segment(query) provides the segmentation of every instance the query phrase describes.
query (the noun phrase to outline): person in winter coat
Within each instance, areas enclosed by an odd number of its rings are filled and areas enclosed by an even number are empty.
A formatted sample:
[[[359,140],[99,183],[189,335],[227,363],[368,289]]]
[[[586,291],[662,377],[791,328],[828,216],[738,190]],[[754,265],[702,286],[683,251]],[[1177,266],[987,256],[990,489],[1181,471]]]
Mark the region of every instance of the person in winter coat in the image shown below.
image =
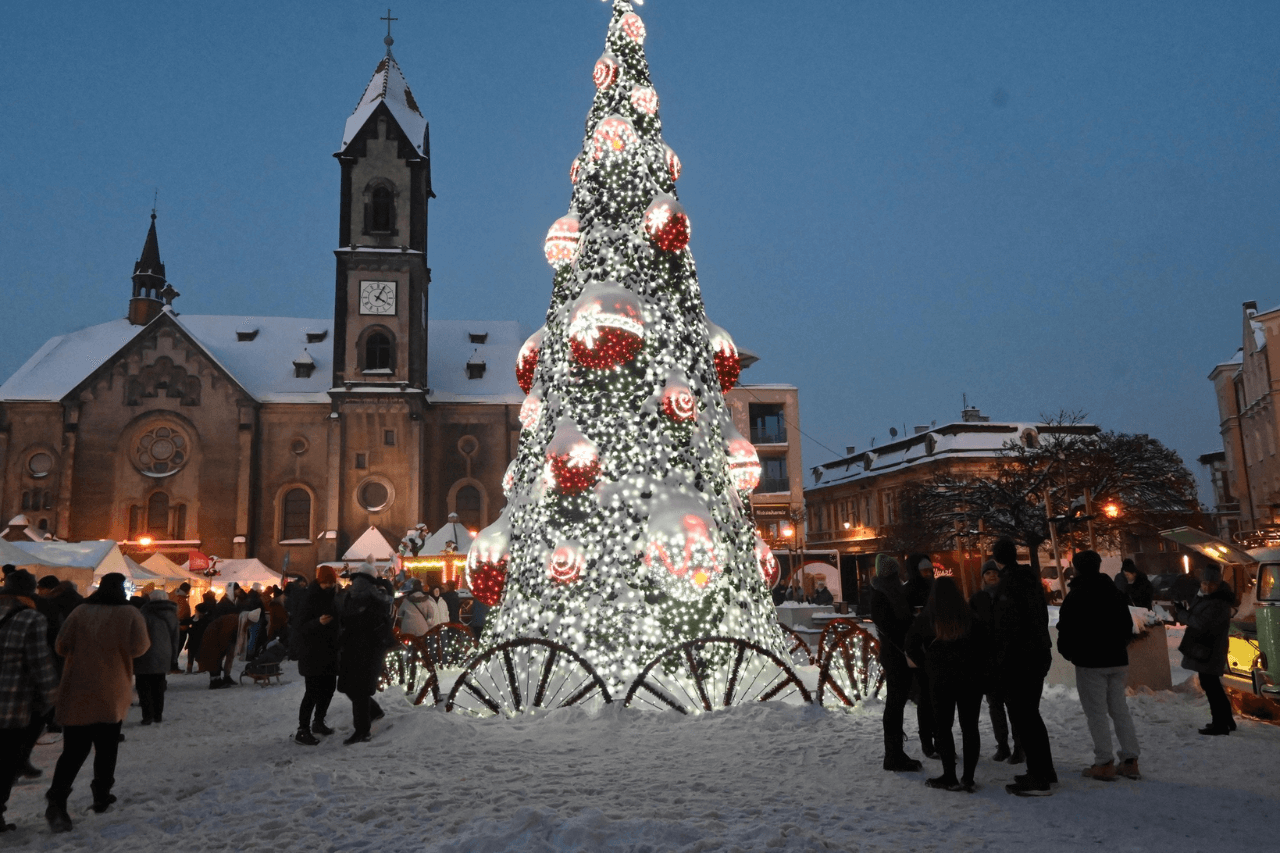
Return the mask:
[[[457,583],[454,581],[449,581],[445,586],[441,597],[444,601],[447,607],[448,615],[448,622],[456,623],[460,623],[461,613],[461,599],[457,592]]]
[[[431,589],[426,599],[426,604],[428,615],[429,626],[433,628],[439,625],[445,624],[450,621],[450,617],[447,602],[444,598],[440,585],[435,585]]]
[[[812,605],[830,605],[834,604],[834,599],[823,578],[820,577],[815,580],[815,590],[810,602]]]
[[[914,622],[906,637],[906,649],[909,662],[928,670],[934,711],[935,741],[943,766],[943,774],[925,781],[928,787],[972,793],[975,789],[974,775],[980,750],[978,723],[983,692],[989,668],[988,661],[989,646],[982,623],[975,621],[960,589],[951,577],[941,577],[932,582],[929,600]],[[958,713],[964,752],[963,776],[956,778],[956,748],[951,728]]]
[[[46,818],[53,832],[70,831],[71,821],[66,808],[75,778],[91,751],[95,754],[91,787],[94,812],[105,812],[116,799],[112,794],[121,727],[132,701],[133,661],[151,646],[144,615],[129,604],[124,591],[125,576],[110,572],[102,578],[97,591],[71,613],[58,636],[57,650],[66,660],[56,703],[56,720],[63,728],[63,747],[48,792]]]
[[[1139,570],[1133,560],[1126,558],[1122,564],[1122,573],[1126,581],[1125,592],[1129,606],[1153,610],[1154,598],[1154,588],[1147,575]]]
[[[1133,636],[1133,623],[1124,594],[1117,590],[1111,578],[1100,573],[1101,557],[1092,550],[1077,552],[1071,559],[1077,572],[1060,609],[1057,647],[1062,657],[1074,664],[1079,698],[1094,745],[1094,762],[1082,772],[1085,777],[1106,781],[1113,780],[1118,773],[1132,779],[1140,779],[1138,739],[1127,704],[1125,691],[1128,671],[1127,647]],[[1112,755],[1111,722],[1115,728],[1120,747],[1118,769]]]
[[[428,597],[422,590],[421,582],[416,579],[411,582],[410,592],[402,600],[397,612],[396,621],[400,634],[418,637],[423,637],[430,629],[433,610],[426,604]]]
[[[1027,760],[1028,773],[1015,776],[1015,782],[1006,786],[1007,792],[1021,796],[1046,796],[1051,793],[1050,786],[1058,782],[1047,731],[1039,709],[1041,694],[1052,660],[1052,647],[1048,627],[1048,612],[1041,580],[1030,567],[1018,563],[1016,544],[1005,536],[993,545],[991,557],[1000,567],[1001,577],[993,608],[996,662],[995,671],[1004,695],[1011,724],[1021,740]]]
[[[286,586],[283,593],[284,606],[288,616],[287,623],[289,627],[287,638],[288,655],[290,659],[297,660],[299,654],[300,636],[298,628],[301,622],[301,617],[308,590],[308,586],[305,580],[294,576]]]
[[[1236,606],[1232,589],[1222,582],[1221,569],[1216,565],[1209,565],[1202,569],[1200,590],[1193,602],[1183,601],[1178,603],[1177,620],[1187,626],[1179,650],[1183,654],[1181,667],[1199,674],[1199,682],[1209,702],[1212,718],[1209,725],[1198,730],[1201,734],[1214,736],[1227,735],[1237,728],[1230,703],[1221,684],[1221,675],[1226,667],[1231,617]]]
[[[178,588],[168,594],[168,599],[176,605],[179,630],[178,640],[173,649],[170,673],[178,674],[181,670],[178,665],[179,655],[186,644],[192,619],[192,608],[190,600],[190,583],[184,581]]]
[[[219,615],[215,612],[201,635],[197,660],[200,671],[208,672],[210,676],[209,689],[219,689],[235,685],[231,675],[239,632],[240,614],[234,612]]]
[[[931,695],[930,673],[926,667],[918,666],[911,668],[913,683],[912,698],[916,701],[917,719],[924,755],[928,758],[938,758],[935,748],[933,710],[934,706]],[[902,567],[901,578],[914,613],[919,613],[928,601],[933,580],[933,564],[929,555],[921,553],[910,554]]]
[[[204,632],[213,620],[213,606],[204,600],[195,605],[193,614],[188,626],[187,647],[188,652],[187,656],[186,673],[191,674],[196,664],[201,646]]]
[[[326,724],[326,715],[335,691],[339,659],[339,615],[335,601],[337,576],[333,567],[323,565],[317,568],[315,581],[308,587],[297,621],[296,646],[299,674],[304,677],[305,689],[299,708],[299,726],[294,742],[313,746],[319,743],[315,735],[330,735],[335,731]]]
[[[26,570],[15,570],[9,574],[0,592],[0,833],[15,830],[15,825],[4,821],[4,813],[14,780],[29,766],[29,756],[43,725],[46,710],[52,706],[58,679],[53,653],[47,644],[47,618],[27,603],[35,592],[35,580]]]
[[[886,554],[878,554],[875,561],[875,573],[870,585],[869,604],[871,616],[879,641],[879,659],[886,678],[887,692],[882,719],[884,747],[883,769],[896,772],[907,772],[921,769],[921,762],[909,757],[905,751],[905,736],[903,728],[903,717],[913,678],[905,655],[905,637],[912,623],[912,610],[900,577],[900,569],[896,560]]]
[[[913,608],[924,608],[929,598],[934,573],[932,561],[928,554],[918,553],[909,556],[903,567],[903,575],[908,597]]]
[[[384,715],[373,698],[383,669],[383,661],[386,650],[394,645],[388,600],[369,574],[359,572],[354,574],[342,606],[339,666],[337,689],[351,699],[354,733],[343,742],[348,745],[371,739],[371,722]],[[437,596],[443,618],[447,619],[447,608]],[[438,586],[432,592],[439,593]]]
[[[149,599],[141,609],[146,624],[150,645],[146,653],[134,660],[135,679],[142,714],[141,725],[163,722],[164,698],[166,687],[166,676],[173,662],[173,649],[177,647],[179,640],[178,607],[164,591],[156,590],[151,593]]]
[[[985,695],[992,727],[997,743],[997,750],[991,760],[998,762],[1008,761],[1011,765],[1022,763],[1025,759],[1017,732],[1012,731],[1012,750],[1010,746],[1010,731],[1003,694],[998,679],[994,677],[995,648],[994,643],[994,603],[1000,579],[999,565],[989,559],[983,564],[981,578],[983,586],[973,594],[969,602],[974,620],[981,625],[988,644],[987,661],[989,670],[987,674]]]

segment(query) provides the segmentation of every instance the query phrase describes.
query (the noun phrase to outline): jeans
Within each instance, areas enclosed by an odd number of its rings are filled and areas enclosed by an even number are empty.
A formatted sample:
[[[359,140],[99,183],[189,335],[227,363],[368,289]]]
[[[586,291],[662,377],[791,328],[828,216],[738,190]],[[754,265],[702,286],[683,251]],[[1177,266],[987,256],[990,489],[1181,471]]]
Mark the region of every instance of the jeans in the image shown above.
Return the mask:
[[[65,802],[78,773],[91,751],[94,755],[92,790],[96,800],[105,797],[113,785],[122,722],[63,726],[63,750],[57,762],[48,796],[49,800]]]
[[[1094,668],[1077,666],[1075,670],[1079,697],[1094,745],[1094,765],[1103,765],[1113,761],[1111,731],[1111,722],[1114,724],[1120,748],[1118,755],[1120,762],[1139,758],[1139,746],[1136,733],[1126,700],[1125,690],[1128,666]]]
[[[1038,782],[1053,783],[1057,781],[1048,734],[1039,710],[1040,701],[1044,683],[1044,674],[1026,673],[1009,673],[1003,678],[1002,685],[1011,726],[1021,740],[1026,759],[1029,775]]]

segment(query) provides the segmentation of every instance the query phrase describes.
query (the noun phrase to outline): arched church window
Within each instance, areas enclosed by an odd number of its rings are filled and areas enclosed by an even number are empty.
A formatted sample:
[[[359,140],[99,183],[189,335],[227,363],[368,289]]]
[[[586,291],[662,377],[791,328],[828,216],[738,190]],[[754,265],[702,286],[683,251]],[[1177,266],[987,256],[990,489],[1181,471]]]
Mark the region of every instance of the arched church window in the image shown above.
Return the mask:
[[[478,489],[469,485],[459,489],[455,497],[455,504],[460,523],[471,530],[477,530],[484,526],[482,515],[482,497]]]
[[[311,504],[311,496],[304,488],[293,488],[284,495],[281,520],[281,540],[310,540]]]
[[[375,332],[368,336],[365,342],[365,370],[394,370],[393,348],[391,340],[385,333]]]
[[[168,538],[169,526],[169,496],[163,492],[156,492],[151,495],[147,502],[146,515],[147,522],[146,527],[148,533],[157,538]]]
[[[369,231],[374,232],[389,232],[393,230],[394,219],[393,198],[392,192],[388,188],[379,186],[374,188],[370,196],[370,208]]]

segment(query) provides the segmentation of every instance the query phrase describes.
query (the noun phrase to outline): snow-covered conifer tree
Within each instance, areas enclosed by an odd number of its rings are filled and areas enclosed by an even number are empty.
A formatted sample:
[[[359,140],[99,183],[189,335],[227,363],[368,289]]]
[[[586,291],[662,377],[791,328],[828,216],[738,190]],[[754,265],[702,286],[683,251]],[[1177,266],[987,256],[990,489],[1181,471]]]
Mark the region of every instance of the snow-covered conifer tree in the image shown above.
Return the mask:
[[[597,92],[586,122],[584,142],[569,171],[573,195],[569,212],[551,226],[544,251],[556,274],[545,325],[521,348],[516,375],[528,396],[522,408],[519,452],[503,482],[509,504],[495,523],[480,533],[469,551],[468,574],[474,596],[499,606],[488,615],[482,648],[520,637],[559,641],[587,659],[616,693],[660,652],[686,640],[715,635],[749,640],[786,657],[769,592],[778,565],[749,518],[749,494],[759,481],[760,465],[753,447],[734,428],[723,396],[736,382],[741,363],[729,334],[707,320],[689,247],[690,221],[675,197],[681,162],[662,137],[659,104],[644,54],[645,26],[629,1],[615,0],[604,53],[593,68]]]

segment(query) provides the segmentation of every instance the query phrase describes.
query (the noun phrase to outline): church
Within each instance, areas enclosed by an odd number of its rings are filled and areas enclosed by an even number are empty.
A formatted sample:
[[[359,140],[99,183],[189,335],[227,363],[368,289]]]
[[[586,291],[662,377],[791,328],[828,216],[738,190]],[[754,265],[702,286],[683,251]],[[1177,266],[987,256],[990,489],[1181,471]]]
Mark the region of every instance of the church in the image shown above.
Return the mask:
[[[392,545],[420,522],[437,531],[456,513],[458,523],[475,532],[494,522],[505,503],[502,480],[518,449],[523,393],[514,374],[517,357],[533,330],[515,321],[429,319],[428,208],[432,193],[429,127],[391,51],[389,33],[385,53],[343,131],[338,160],[341,178],[332,317],[316,318],[185,314],[177,290],[167,281],[154,211],[128,289],[120,275],[123,317],[50,339],[0,387],[0,518],[3,536],[72,541],[112,539],[139,561],[158,551],[181,565],[192,551],[228,559],[255,557],[267,565],[309,575],[319,563],[338,560],[373,527]],[[797,390],[792,385],[740,385],[725,395],[737,427],[757,447],[764,475],[751,499],[760,534],[776,549],[795,541],[786,521],[799,519],[803,504]],[[757,358],[739,350],[744,369]]]
[[[436,530],[453,513],[472,531],[491,523],[504,504],[501,479],[516,450],[522,394],[513,372],[518,350],[532,330],[510,321],[441,321],[428,318],[428,207],[432,194],[429,127],[388,45],[354,113],[347,119],[337,160],[342,174],[332,317],[199,316],[182,313],[180,294],[167,282],[154,211],[129,289],[121,272],[123,317],[51,339],[0,387],[0,520],[25,520],[30,538],[115,539],[133,556],[159,551],[180,563],[194,550],[226,558],[254,557],[309,574],[317,563],[336,559],[372,525],[394,544],[419,521]]]

